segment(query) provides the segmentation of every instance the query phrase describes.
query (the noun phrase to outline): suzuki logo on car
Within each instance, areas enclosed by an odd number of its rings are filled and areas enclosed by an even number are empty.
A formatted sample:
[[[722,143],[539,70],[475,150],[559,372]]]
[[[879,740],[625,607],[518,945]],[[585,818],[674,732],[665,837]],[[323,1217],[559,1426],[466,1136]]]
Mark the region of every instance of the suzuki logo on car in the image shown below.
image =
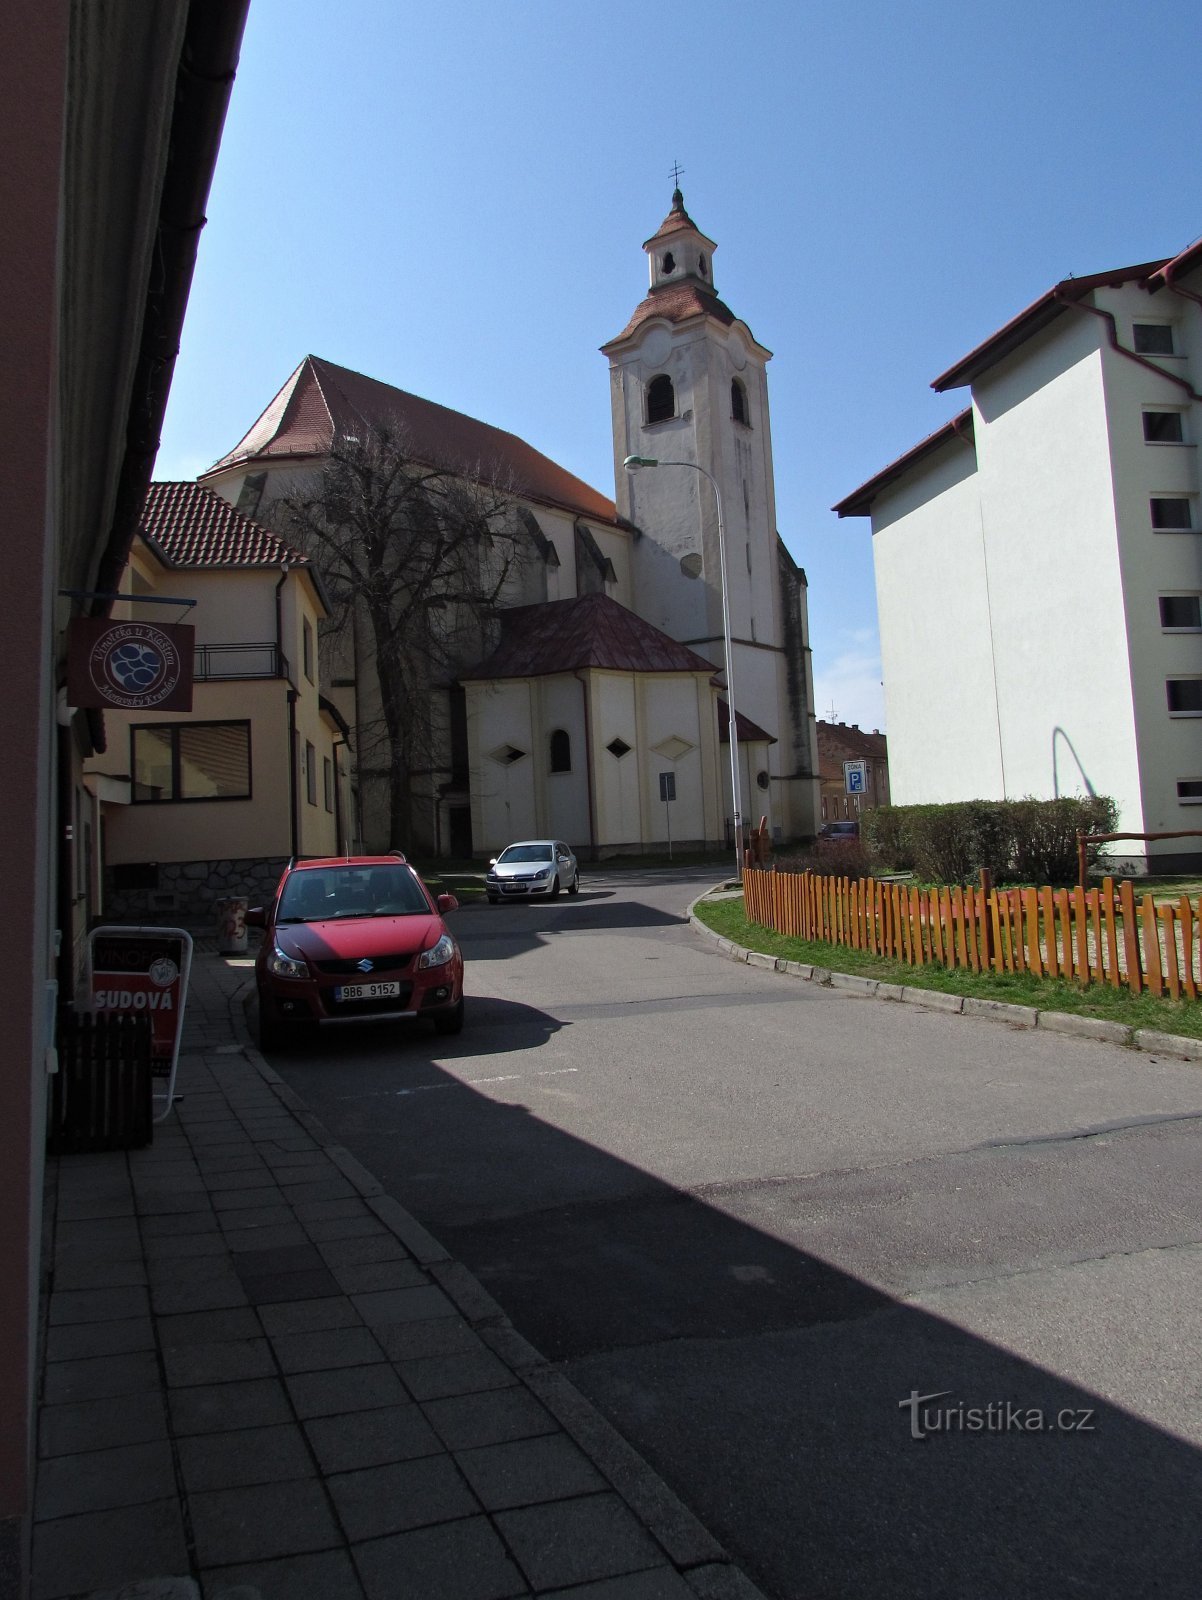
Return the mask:
[[[356,963],[358,970],[366,973],[373,970],[374,964],[370,959],[364,958]]]

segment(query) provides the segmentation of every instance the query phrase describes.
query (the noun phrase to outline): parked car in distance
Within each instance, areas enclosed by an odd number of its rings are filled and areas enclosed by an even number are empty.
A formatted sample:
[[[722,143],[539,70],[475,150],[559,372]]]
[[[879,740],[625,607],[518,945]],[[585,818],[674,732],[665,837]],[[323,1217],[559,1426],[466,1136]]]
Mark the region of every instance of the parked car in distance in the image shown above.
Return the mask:
[[[430,1017],[438,1033],[458,1034],[463,1026],[463,959],[457,942],[442,917],[459,906],[453,894],[432,895],[402,855],[397,854],[306,859],[293,862],[282,876],[272,906],[248,909],[247,924],[265,929],[256,964],[260,1044],[264,1050],[278,1049],[303,1029],[367,1019]]]
[[[859,822],[854,820],[846,821],[832,821],[822,824],[819,833],[820,839],[836,842],[856,842],[859,837]]]
[[[518,841],[506,847],[490,864],[486,879],[486,891],[489,902],[495,905],[501,898],[519,898],[540,895],[555,897],[563,890],[572,895],[579,893],[579,875],[577,859],[567,844],[557,840]]]

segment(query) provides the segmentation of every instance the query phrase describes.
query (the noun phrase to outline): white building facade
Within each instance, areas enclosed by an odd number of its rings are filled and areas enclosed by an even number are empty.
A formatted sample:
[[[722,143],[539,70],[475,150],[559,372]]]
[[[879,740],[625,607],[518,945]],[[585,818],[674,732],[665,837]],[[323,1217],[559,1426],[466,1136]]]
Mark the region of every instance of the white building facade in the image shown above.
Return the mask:
[[[1197,452],[1202,425],[1202,301],[1202,248],[1182,256],[1059,284],[932,384],[939,392],[969,386],[971,407],[837,505],[840,516],[868,515],[872,523],[893,797],[897,804],[989,798],[1097,793],[1116,799],[1121,831],[1175,833],[1202,825],[1202,549]],[[1116,843],[1111,854],[1165,871],[1191,870],[1202,857],[1202,839]]]

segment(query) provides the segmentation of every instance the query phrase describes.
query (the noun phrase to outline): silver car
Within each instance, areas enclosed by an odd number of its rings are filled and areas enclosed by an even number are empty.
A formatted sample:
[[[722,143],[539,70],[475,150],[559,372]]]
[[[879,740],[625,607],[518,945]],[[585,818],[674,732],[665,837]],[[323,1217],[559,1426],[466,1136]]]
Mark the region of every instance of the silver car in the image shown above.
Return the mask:
[[[580,885],[577,858],[566,844],[556,839],[513,842],[491,861],[486,878],[486,890],[489,902],[495,905],[501,898],[518,898],[539,895],[555,897],[563,890],[572,895],[578,894]]]

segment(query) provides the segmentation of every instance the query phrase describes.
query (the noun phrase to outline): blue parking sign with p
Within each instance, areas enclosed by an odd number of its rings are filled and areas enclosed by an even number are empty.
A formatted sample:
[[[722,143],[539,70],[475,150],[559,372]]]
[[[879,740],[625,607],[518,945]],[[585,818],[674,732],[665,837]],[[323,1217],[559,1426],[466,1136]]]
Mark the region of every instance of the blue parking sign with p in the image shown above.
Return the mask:
[[[845,792],[850,795],[862,794],[866,792],[867,784],[867,773],[866,764],[862,761],[849,761],[844,764],[845,782]]]

